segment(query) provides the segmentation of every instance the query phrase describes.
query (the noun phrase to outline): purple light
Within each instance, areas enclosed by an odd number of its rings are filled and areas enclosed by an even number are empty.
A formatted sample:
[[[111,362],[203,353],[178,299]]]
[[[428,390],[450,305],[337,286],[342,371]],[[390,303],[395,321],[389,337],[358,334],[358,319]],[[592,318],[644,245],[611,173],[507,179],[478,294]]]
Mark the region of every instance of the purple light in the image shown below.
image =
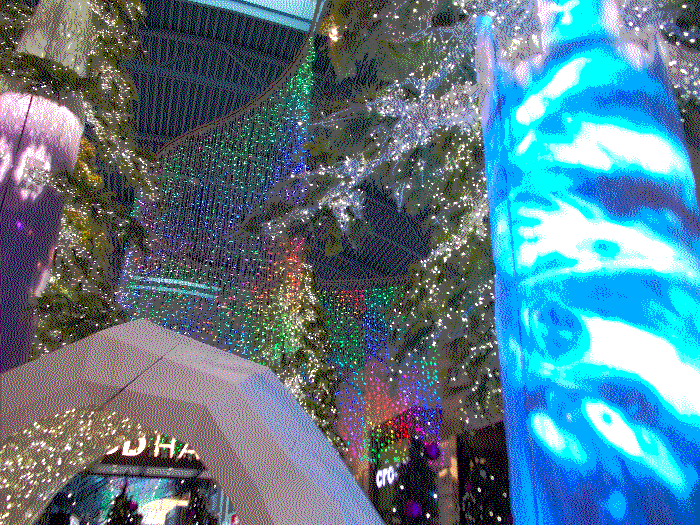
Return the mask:
[[[24,229],[23,228],[23,226],[21,222],[19,221],[16,222],[16,227],[20,230]]]
[[[434,442],[426,444],[426,453],[428,457],[432,460],[436,460],[440,455],[440,451],[439,446],[435,443]]]
[[[422,513],[422,509],[421,505],[417,502],[412,500],[408,500],[405,505],[404,512],[407,517],[411,518],[415,518],[419,517]]]

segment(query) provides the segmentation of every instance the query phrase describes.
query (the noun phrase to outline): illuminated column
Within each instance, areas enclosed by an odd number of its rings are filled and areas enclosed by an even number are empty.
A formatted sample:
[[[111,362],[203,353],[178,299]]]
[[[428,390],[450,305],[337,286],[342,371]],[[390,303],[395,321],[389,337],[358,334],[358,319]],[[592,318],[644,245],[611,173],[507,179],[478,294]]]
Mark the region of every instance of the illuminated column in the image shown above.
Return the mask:
[[[670,92],[657,42],[647,48],[632,45],[618,46],[619,19],[614,4],[583,0],[569,3],[538,2],[545,50],[541,67],[525,63],[513,73],[498,62],[489,20],[483,20],[479,42],[480,83],[485,86],[482,113],[496,278],[496,306],[513,510],[516,525],[700,523],[700,305],[698,256],[700,220],[693,179],[676,106]]]
[[[49,278],[53,250],[57,241],[63,204],[62,196],[48,185],[52,173],[74,170],[84,128],[81,97],[71,92],[43,96],[23,93],[23,87],[19,86],[0,96],[0,372],[28,361],[34,330],[27,309],[30,296],[39,294]],[[85,76],[92,15],[85,2],[58,0],[42,2],[38,5],[18,47],[18,51],[56,62],[80,75]],[[13,86],[14,80],[8,78],[8,85]]]

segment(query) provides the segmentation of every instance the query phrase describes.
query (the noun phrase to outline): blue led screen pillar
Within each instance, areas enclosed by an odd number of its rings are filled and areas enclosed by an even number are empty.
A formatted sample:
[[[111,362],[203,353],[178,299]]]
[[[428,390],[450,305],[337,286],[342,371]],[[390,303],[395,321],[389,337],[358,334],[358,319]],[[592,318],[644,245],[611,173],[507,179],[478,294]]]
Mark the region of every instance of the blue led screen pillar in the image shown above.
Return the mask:
[[[485,87],[481,105],[496,274],[496,306],[513,511],[516,525],[665,524],[700,524],[700,299],[698,254],[700,218],[689,160],[682,136],[680,121],[656,42],[648,49],[621,45],[615,33],[617,12],[612,4],[575,0],[565,3],[537,2],[543,29],[543,62],[515,75],[498,62],[490,21],[481,19],[479,44],[480,82]]]

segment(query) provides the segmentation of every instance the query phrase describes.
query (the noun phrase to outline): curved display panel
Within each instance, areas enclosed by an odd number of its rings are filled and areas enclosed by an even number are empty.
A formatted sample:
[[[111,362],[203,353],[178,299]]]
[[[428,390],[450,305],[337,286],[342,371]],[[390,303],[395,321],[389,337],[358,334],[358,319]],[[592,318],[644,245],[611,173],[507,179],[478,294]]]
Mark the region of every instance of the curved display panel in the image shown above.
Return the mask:
[[[482,105],[495,266],[497,317],[515,523],[520,524],[627,524],[696,523],[700,521],[700,389],[700,355],[698,235],[700,223],[692,173],[681,130],[679,114],[664,76],[658,43],[651,50],[618,43],[605,28],[615,27],[616,9],[611,3],[590,1],[559,3],[542,1],[539,6],[546,52],[542,68],[519,80],[497,64],[488,20],[484,23],[479,50],[492,68],[483,84],[493,86]]]

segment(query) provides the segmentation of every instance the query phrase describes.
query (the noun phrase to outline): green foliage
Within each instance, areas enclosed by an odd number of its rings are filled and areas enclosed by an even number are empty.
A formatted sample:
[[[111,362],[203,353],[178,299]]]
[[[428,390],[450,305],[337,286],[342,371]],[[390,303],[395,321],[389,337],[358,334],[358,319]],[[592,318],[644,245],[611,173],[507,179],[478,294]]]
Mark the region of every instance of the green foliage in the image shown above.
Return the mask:
[[[0,92],[10,90],[36,94],[56,100],[65,93],[75,93],[83,102],[87,126],[91,127],[97,139],[95,144],[82,140],[77,164],[74,173],[54,173],[50,184],[66,199],[60,233],[52,264],[51,280],[41,296],[30,305],[33,315],[38,318],[37,341],[32,351],[32,358],[128,319],[115,301],[112,271],[108,257],[113,251],[112,239],[131,244],[143,252],[147,251],[145,230],[106,190],[95,166],[96,157],[115,164],[128,183],[146,198],[157,200],[159,183],[153,156],[137,147],[131,104],[136,98],[136,90],[129,76],[121,67],[123,60],[135,57],[146,59],[138,37],[137,27],[147,16],[141,2],[131,0],[101,0],[91,3],[97,35],[90,52],[86,78],[81,78],[73,71],[53,61],[16,51],[17,44],[30,21],[32,12],[22,0],[9,0],[0,4]]]
[[[147,15],[139,0],[100,0],[91,4],[97,16],[93,17],[98,33],[91,51],[86,79],[79,77],[75,72],[53,61],[16,51],[16,46],[31,17],[31,10],[20,0],[9,0],[0,6],[0,77],[4,77],[2,90],[10,89],[7,79],[11,79],[12,89],[28,93],[34,93],[54,99],[66,92],[79,94],[82,98],[87,124],[92,127],[98,139],[95,144],[98,156],[116,165],[127,181],[149,198],[156,199],[158,183],[155,173],[154,157],[137,146],[131,104],[137,97],[135,86],[127,72],[120,65],[127,58],[146,58],[139,39],[137,28]]]
[[[259,297],[259,332],[250,345],[259,351],[250,357],[255,361],[269,367],[292,393],[337,450],[342,453],[346,447],[334,428],[338,418],[335,397],[340,381],[339,375],[330,363],[329,329],[325,311],[316,294],[313,268],[304,262],[304,250],[292,248],[288,253],[287,259],[274,270],[270,280],[272,285],[263,297]]]
[[[660,9],[666,12],[674,21],[680,31],[687,32],[696,35],[700,26],[700,6],[697,1],[671,0],[667,0]],[[670,41],[675,43],[677,42],[686,47],[696,50],[700,49],[700,42],[696,41],[691,41],[690,38],[684,38],[681,34],[664,31],[664,36]]]
[[[11,71],[19,68],[19,63],[20,57],[14,50],[21,37],[23,31],[30,19],[32,11],[24,2],[16,1],[7,1],[0,5],[0,67],[2,72],[6,74]],[[0,93],[8,90],[9,87],[4,83],[0,85]],[[0,77],[0,82],[6,81]]]
[[[389,41],[379,41],[376,52],[377,74],[380,79],[386,81],[402,81],[409,77],[411,73],[419,72],[422,77],[427,77],[435,72],[445,58],[445,47],[435,39],[429,38],[421,41],[397,43]]]
[[[360,2],[349,0],[337,0],[331,7],[318,32],[329,36],[329,56],[339,79],[356,76],[358,63],[373,61],[376,65],[378,78],[383,81],[405,80],[412,73],[418,73],[425,77],[432,73],[444,57],[445,47],[435,39],[428,37],[416,39],[407,38],[425,26],[429,13],[436,13],[432,21],[433,25],[445,25],[456,20],[456,12],[450,1],[444,3],[437,9],[434,0],[422,0],[406,2],[394,18],[392,3],[382,0],[371,0]]]
[[[352,0],[336,0],[331,7],[327,18],[323,21],[319,31],[320,33],[329,35],[330,41],[329,54],[339,80],[356,75],[356,63],[364,57],[370,60],[377,54],[377,34],[381,28],[381,22],[373,19],[373,14],[381,10],[386,4],[386,0],[370,0],[359,2]]]
[[[113,239],[130,243],[143,252],[147,251],[145,230],[141,224],[131,217],[126,208],[113,199],[113,195],[104,190],[102,179],[95,169],[95,149],[89,141],[82,139],[76,167],[72,174],[65,172],[55,175],[53,183],[66,199],[59,238],[54,254],[51,271],[51,279],[41,296],[33,300],[32,309],[39,321],[37,328],[37,343],[32,351],[32,357],[37,357],[42,353],[75,341],[102,329],[127,321],[126,315],[115,301],[112,269],[109,257],[113,250]]]
[[[96,294],[82,291],[75,291],[69,295],[52,287],[36,300],[35,310],[41,320],[37,331],[38,345],[32,351],[32,358],[39,357],[45,349],[52,350],[81,339],[96,332],[127,321],[128,318],[120,307],[112,301],[106,301]]]

